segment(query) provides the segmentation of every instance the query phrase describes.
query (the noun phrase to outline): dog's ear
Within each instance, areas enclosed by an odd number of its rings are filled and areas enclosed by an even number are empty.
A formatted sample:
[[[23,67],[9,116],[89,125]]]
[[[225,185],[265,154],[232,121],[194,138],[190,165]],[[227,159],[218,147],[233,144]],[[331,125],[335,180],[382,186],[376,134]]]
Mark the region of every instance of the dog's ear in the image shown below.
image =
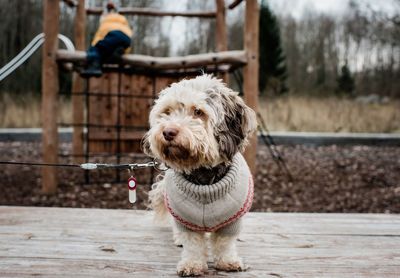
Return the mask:
[[[146,133],[142,139],[141,142],[141,148],[144,153],[149,156],[152,157],[154,156],[151,150],[150,146],[149,137],[149,133]]]
[[[219,145],[220,154],[224,160],[231,160],[234,155],[238,152],[242,152],[247,144],[249,136],[257,129],[257,122],[255,112],[249,107],[243,101],[236,93],[228,89],[221,93],[221,103],[224,111],[222,120],[219,127],[216,135]]]

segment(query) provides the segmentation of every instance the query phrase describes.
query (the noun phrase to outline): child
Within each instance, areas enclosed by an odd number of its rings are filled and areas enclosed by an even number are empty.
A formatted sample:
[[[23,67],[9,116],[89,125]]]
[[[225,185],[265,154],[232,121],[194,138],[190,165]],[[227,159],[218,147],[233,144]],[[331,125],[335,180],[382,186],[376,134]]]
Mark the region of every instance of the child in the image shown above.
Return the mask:
[[[129,48],[131,44],[131,37],[133,33],[126,18],[124,16],[117,13],[114,3],[110,1],[106,7],[107,12],[100,17],[100,25],[95,35],[90,47],[87,51],[87,66],[81,73],[81,77],[98,77],[102,75],[101,65],[106,61],[119,58],[125,52],[129,52]]]

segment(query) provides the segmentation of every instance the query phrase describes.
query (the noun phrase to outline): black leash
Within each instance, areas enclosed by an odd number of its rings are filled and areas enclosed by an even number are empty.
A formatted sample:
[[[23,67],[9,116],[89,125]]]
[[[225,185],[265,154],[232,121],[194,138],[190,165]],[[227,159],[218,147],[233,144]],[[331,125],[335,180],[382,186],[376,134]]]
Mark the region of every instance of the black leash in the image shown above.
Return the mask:
[[[22,162],[4,161],[0,161],[0,164],[5,165],[18,165],[31,166],[50,167],[66,167],[81,168],[81,165],[77,164],[62,164],[48,163],[44,163],[26,162]]]
[[[1,161],[0,160],[0,165],[21,165],[28,166],[51,167],[60,167],[79,168],[85,170],[109,169],[117,169],[122,170],[126,169],[131,170],[140,169],[144,168],[151,167],[155,168],[156,170],[163,171],[167,170],[167,167],[160,167],[161,163],[154,161],[149,162],[145,163],[120,164],[110,164],[94,163],[74,164],[70,164],[48,163],[25,162]]]
[[[276,147],[276,145],[268,130],[264,121],[260,113],[258,111],[257,115],[260,125],[258,125],[258,129],[260,133],[262,139],[264,143],[267,147],[273,159],[278,166],[281,170],[283,172],[286,174],[290,182],[294,181],[293,177],[289,169],[285,160]]]

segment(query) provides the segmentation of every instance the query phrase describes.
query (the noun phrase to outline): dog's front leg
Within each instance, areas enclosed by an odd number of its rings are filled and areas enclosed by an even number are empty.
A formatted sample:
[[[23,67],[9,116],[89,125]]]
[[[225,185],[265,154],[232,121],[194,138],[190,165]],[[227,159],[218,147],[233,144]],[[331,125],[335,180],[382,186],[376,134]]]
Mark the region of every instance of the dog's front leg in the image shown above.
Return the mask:
[[[177,267],[177,271],[180,276],[198,276],[203,274],[208,269],[207,262],[207,247],[205,239],[205,234],[196,232],[189,231],[179,232],[180,236],[180,240],[183,245],[183,249],[181,257],[181,261],[179,262]]]
[[[182,237],[181,233],[182,233],[178,227],[177,224],[173,222],[172,224],[173,236],[174,244],[179,247],[183,247],[182,241]]]
[[[238,255],[236,248],[236,242],[238,235],[224,235],[217,232],[211,235],[211,241],[214,258],[214,264],[216,269],[226,271],[244,271],[245,267],[241,259]]]

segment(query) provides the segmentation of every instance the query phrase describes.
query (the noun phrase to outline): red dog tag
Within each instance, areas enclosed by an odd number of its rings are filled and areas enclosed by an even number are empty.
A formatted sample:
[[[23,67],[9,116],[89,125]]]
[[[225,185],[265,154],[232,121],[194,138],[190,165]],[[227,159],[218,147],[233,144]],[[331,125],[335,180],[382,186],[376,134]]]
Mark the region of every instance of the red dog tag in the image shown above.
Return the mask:
[[[132,176],[128,179],[129,198],[130,203],[135,203],[136,201],[136,187],[137,183],[136,179]]]

